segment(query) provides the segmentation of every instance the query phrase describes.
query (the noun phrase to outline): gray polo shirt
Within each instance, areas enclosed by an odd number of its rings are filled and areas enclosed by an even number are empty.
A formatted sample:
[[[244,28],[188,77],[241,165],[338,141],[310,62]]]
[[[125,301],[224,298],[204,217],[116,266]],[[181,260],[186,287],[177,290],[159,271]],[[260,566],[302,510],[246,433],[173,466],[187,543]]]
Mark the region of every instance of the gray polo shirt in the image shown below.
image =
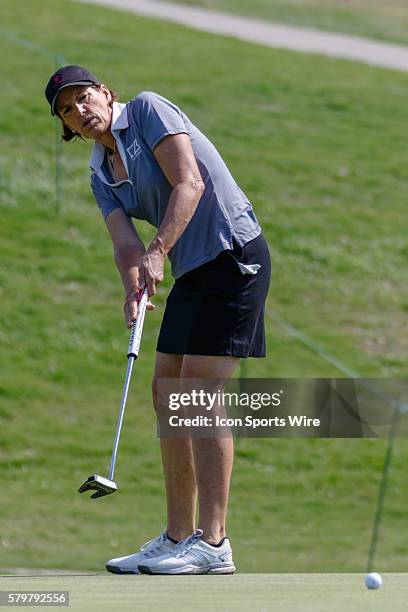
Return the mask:
[[[178,107],[166,99],[152,92],[142,92],[127,104],[113,103],[111,130],[128,174],[129,180],[113,183],[107,164],[105,147],[99,143],[95,143],[90,164],[92,172],[91,185],[97,203],[105,219],[114,209],[121,208],[128,216],[147,221],[158,229],[164,216],[172,189],[153,154],[153,150],[164,137],[171,134],[185,133],[189,135],[201,175],[205,185],[205,189],[193,216],[183,233],[168,254],[171,264],[172,274],[176,279],[189,271],[213,259],[223,250],[233,248],[233,239],[242,246],[260,234],[260,228],[250,203],[235,181],[215,147],[198,129]]]

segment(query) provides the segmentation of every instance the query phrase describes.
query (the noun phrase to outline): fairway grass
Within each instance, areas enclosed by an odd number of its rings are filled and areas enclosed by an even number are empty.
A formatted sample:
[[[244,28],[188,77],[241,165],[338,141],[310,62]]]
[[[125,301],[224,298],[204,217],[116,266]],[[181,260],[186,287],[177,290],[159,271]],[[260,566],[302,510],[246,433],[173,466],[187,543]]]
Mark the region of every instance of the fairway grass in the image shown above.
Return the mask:
[[[104,575],[86,576],[28,577],[0,577],[0,590],[27,591],[69,591],[70,605],[67,609],[77,612],[101,611],[111,612],[115,610],[122,612],[153,612],[159,610],[170,612],[184,611],[205,612],[209,610],[224,612],[247,612],[251,610],[258,612],[383,612],[389,610],[396,612],[406,612],[406,604],[408,597],[408,574],[385,574],[383,588],[376,591],[368,591],[364,586],[362,574],[238,574],[233,576],[108,576]]]

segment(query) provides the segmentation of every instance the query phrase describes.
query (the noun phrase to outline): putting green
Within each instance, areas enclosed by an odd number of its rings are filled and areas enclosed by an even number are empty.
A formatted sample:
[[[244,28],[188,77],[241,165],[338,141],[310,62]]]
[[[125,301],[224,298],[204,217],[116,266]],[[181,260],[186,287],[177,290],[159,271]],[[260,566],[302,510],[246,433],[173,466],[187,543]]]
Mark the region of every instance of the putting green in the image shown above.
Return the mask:
[[[259,612],[267,611],[282,612],[361,612],[382,612],[391,609],[395,612],[406,611],[408,596],[408,574],[385,574],[383,587],[376,591],[368,591],[363,584],[363,574],[237,574],[233,576],[193,576],[177,577],[155,576],[118,576],[102,574],[95,575],[0,576],[0,590],[26,591],[59,590],[69,591],[70,603],[68,610],[83,611],[144,611],[148,612],[182,610],[207,611],[209,606],[212,610],[229,612],[255,610]]]

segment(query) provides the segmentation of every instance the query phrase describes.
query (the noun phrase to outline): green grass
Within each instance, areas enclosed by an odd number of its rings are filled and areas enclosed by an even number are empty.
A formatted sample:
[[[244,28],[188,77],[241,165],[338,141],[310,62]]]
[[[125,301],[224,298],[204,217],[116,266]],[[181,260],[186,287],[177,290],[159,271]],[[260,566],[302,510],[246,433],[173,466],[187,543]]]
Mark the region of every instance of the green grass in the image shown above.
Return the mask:
[[[311,574],[307,575],[291,574],[256,574],[248,575],[243,574],[232,576],[189,576],[179,577],[157,576],[42,576],[34,578],[29,576],[9,577],[0,577],[1,590],[22,591],[69,591],[69,609],[78,612],[87,612],[91,609],[106,612],[116,609],[126,612],[134,611],[147,612],[164,608],[170,612],[194,608],[198,612],[208,610],[209,602],[215,611],[245,612],[251,608],[261,612],[273,611],[280,612],[357,612],[363,609],[368,612],[380,612],[391,609],[395,612],[403,612],[406,608],[406,599],[408,594],[406,574],[385,574],[383,587],[376,591],[368,591],[364,586],[362,574]]]
[[[105,9],[40,0],[20,3],[2,2],[2,29],[89,67],[127,99],[142,90],[155,90],[177,102],[217,145],[237,179],[252,200],[271,247],[274,272],[268,305],[348,366],[367,377],[406,377],[406,260],[408,252],[406,233],[407,152],[405,135],[408,76],[359,65],[267,49]],[[54,200],[54,126],[42,93],[53,66],[45,56],[0,38],[4,77],[1,115],[1,298],[2,302],[0,408],[0,460],[2,473],[0,567],[39,567],[100,569],[107,558],[131,551],[158,532],[165,522],[158,446],[149,393],[156,338],[170,277],[159,290],[156,313],[148,315],[140,359],[136,366],[120,450],[117,476],[121,493],[95,503],[74,492],[92,472],[107,473],[115,421],[124,373],[128,334],[122,323],[122,289],[114,266],[109,238],[90,194],[87,162],[91,148],[82,142],[63,147],[63,207],[57,215]],[[363,571],[386,442],[349,440],[238,440],[228,525],[238,566],[241,572]],[[408,445],[401,439],[396,448],[379,551],[380,571],[406,570],[405,511],[408,499],[405,480]],[[248,363],[247,376],[338,376],[340,372],[268,320],[269,358]],[[153,231],[140,224],[139,230],[146,240]]]
[[[408,9],[405,0],[389,0],[385,2],[381,0],[246,0],[242,1],[234,0],[179,0],[184,4],[202,6],[209,9],[224,11],[254,18],[275,21],[308,28],[313,28],[382,40],[397,43],[408,44]]]

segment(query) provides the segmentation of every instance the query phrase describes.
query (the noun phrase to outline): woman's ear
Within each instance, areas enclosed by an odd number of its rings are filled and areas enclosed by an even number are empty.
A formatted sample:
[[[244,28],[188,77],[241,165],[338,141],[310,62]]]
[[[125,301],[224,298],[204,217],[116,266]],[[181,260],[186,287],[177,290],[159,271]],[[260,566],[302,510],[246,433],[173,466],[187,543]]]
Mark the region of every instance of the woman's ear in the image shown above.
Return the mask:
[[[100,86],[100,88],[103,93],[106,97],[108,102],[110,102],[112,101],[112,97],[109,89],[106,85],[102,83]]]

